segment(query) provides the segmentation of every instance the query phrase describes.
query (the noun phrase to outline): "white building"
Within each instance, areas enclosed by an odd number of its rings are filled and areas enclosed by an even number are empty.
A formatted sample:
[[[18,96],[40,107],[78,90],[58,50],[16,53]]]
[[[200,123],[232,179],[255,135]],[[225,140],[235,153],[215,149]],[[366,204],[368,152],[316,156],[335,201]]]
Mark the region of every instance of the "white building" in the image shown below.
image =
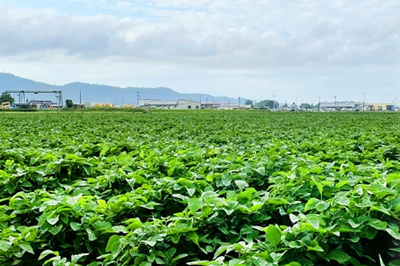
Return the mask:
[[[337,101],[335,102],[320,102],[320,109],[329,111],[340,110],[359,110],[360,108],[360,103],[352,101]]]
[[[178,109],[192,109],[196,110],[197,109],[201,109],[201,103],[196,101],[181,99],[177,102]]]
[[[91,108],[95,107],[96,103],[92,102],[85,102],[84,104],[85,108]]]
[[[154,99],[140,99],[139,102],[139,106],[149,107],[162,108],[177,108],[177,102],[175,101],[166,101]]]
[[[219,109],[226,110],[231,110],[246,109],[250,109],[253,107],[250,105],[240,105],[240,106],[237,104],[228,104],[224,103],[219,106]]]

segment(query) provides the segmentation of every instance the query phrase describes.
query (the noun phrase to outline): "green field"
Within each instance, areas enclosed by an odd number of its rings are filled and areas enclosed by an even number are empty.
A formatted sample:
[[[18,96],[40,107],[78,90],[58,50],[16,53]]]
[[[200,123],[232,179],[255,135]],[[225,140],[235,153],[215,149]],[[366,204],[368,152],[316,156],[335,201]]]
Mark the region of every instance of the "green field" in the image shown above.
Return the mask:
[[[194,111],[190,112],[114,113],[67,112],[57,113],[0,113],[0,265],[207,265],[379,265],[400,265],[400,235],[399,231],[400,195],[400,113],[279,113],[256,111]]]

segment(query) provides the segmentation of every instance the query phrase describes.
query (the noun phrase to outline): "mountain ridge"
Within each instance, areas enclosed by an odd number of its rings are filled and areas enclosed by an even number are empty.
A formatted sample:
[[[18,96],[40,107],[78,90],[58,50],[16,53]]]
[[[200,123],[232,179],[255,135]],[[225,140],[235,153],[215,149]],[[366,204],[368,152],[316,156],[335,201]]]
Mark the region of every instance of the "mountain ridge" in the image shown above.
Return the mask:
[[[116,105],[127,104],[137,104],[138,99],[153,99],[173,101],[180,99],[191,99],[196,101],[209,102],[229,102],[233,104],[238,102],[238,99],[224,96],[214,96],[209,94],[195,93],[181,93],[166,87],[157,87],[153,88],[143,87],[123,87],[101,84],[96,84],[80,82],[72,82],[61,85],[55,85],[20,77],[10,73],[0,73],[0,91],[13,90],[61,90],[63,93],[63,100],[70,99],[76,103],[94,102],[105,103],[112,103]],[[26,98],[30,100],[32,99],[39,100],[54,100],[52,95],[37,94],[29,95],[27,93]],[[245,101],[245,98],[241,98],[241,103]],[[18,97],[13,97],[17,100]]]

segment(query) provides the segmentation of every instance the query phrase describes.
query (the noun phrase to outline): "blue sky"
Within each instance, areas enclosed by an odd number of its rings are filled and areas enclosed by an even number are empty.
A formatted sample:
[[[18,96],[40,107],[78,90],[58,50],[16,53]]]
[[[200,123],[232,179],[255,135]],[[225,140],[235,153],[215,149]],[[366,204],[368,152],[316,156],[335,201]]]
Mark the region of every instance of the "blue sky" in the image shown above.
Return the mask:
[[[195,92],[236,97],[244,97],[258,100],[275,98],[281,102],[316,102],[320,99],[330,101],[336,96],[338,100],[361,100],[364,92],[367,101],[382,101],[391,102],[400,97],[400,16],[400,2],[396,0],[331,0],[161,0],[132,1],[104,0],[62,0],[56,1],[0,0],[0,68],[4,71],[35,80],[56,84],[78,81],[123,86],[166,86],[181,92]]]

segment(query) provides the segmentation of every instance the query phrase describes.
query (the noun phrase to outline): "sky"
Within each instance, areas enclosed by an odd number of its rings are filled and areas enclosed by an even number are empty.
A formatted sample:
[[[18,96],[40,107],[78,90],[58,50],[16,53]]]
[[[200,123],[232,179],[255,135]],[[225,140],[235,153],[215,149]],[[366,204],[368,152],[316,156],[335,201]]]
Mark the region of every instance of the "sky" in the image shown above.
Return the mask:
[[[153,0],[0,0],[0,71],[10,73],[26,78],[58,85],[76,81],[125,87],[168,87],[180,92],[191,93],[205,93],[217,96],[243,97],[255,100],[274,99],[280,102],[303,102],[334,101],[334,96],[339,101],[400,102],[400,1],[394,0]]]

